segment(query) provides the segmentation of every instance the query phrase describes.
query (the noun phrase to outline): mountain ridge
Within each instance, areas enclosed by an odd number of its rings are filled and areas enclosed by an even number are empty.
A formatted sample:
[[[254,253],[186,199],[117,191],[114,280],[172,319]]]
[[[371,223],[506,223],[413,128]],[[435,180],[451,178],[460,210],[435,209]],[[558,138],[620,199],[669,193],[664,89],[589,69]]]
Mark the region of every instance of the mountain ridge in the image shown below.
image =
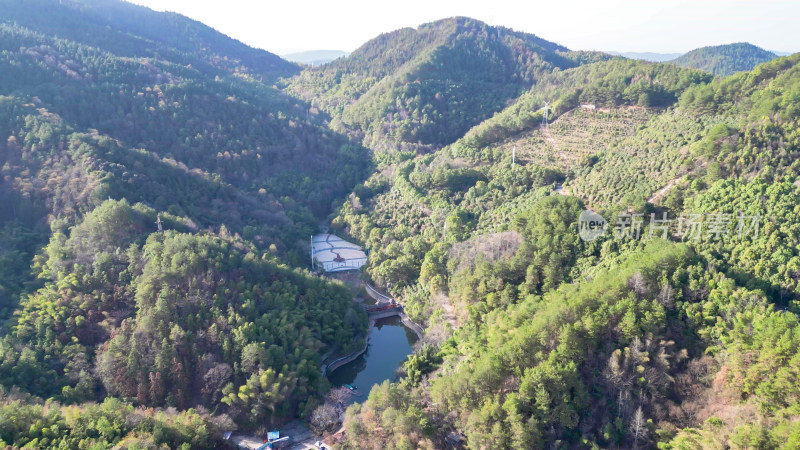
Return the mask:
[[[290,75],[299,71],[299,67],[265,50],[253,48],[221,33],[195,20],[173,12],[157,12],[145,7],[123,1],[85,0],[58,1],[54,0],[3,0],[0,5],[4,7],[2,21],[9,21],[46,34],[55,34],[73,41],[105,48],[114,52],[119,56],[139,56],[156,57],[159,52],[166,52],[169,57],[178,58],[192,55],[196,61],[232,73],[243,71],[255,76],[271,79]],[[82,23],[80,27],[67,27],[68,23]],[[38,14],[45,9],[48,14]],[[176,51],[184,54],[179,56]]]
[[[758,65],[776,59],[778,55],[746,42],[702,47],[686,53],[667,62],[674,64],[702,70],[722,76],[727,76],[738,72],[751,70]]]
[[[777,58],[724,78],[702,70],[565,48],[546,39],[458,16],[378,35],[348,56],[317,67],[299,66],[231,40],[192,20],[107,0],[0,2],[20,21],[0,22],[0,443],[20,448],[226,448],[225,430],[260,434],[299,417],[320,437],[344,428],[336,448],[448,448],[457,441],[469,448],[792,448],[800,442],[800,226],[800,54]],[[367,347],[369,319],[362,306],[362,290],[308,270],[308,237],[324,228],[364,247],[370,258],[357,277],[389,294],[426,333],[395,379],[372,388],[367,399],[343,411],[345,389],[333,390],[324,375],[324,358]],[[748,59],[735,51],[719,65],[708,50],[693,54],[706,70],[721,71]],[[586,210],[609,225],[587,238]]]
[[[496,111],[534,81],[540,73],[552,67],[569,67],[579,64],[571,58],[567,48],[531,35],[500,27],[492,27],[474,19],[454,17],[422,25],[416,29],[405,28],[382,34],[366,43],[349,55],[317,68],[310,69],[289,81],[287,91],[304,99],[314,99],[318,106],[332,115],[334,129],[348,133],[379,152],[410,151],[427,151],[453,141],[467,128]],[[467,94],[471,92],[482,92],[482,99]],[[444,127],[443,121],[450,121],[449,127]]]
[[[145,447],[193,445],[203,449],[224,446],[220,428],[299,416],[327,387],[319,369],[323,352],[348,352],[363,339],[367,316],[353,303],[344,287],[305,271],[307,236],[316,231],[322,218],[372,169],[366,149],[327,128],[325,118],[273,87],[274,79],[295,73],[300,67],[242,44],[187,18],[115,1],[35,2],[4,1],[0,34],[0,236],[0,317],[4,321],[0,341],[0,441],[32,446],[76,448],[86,442]],[[30,437],[9,429],[8,411],[20,408],[35,417],[42,397],[59,402],[44,421],[63,431]],[[100,415],[116,429],[103,437],[63,422],[70,407],[81,417],[87,409]],[[133,418],[140,414],[162,424],[167,434],[154,433]],[[165,408],[176,408],[174,420],[157,419]],[[192,414],[189,407],[218,408],[217,413]],[[50,330],[32,340],[32,329]],[[13,387],[15,400],[5,397]]]

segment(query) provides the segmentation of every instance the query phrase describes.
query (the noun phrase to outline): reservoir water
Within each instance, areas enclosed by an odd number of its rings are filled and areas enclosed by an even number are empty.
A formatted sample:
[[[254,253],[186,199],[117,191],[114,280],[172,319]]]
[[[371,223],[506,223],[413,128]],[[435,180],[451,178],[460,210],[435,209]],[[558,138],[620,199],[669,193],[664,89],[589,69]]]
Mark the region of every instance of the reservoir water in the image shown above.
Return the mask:
[[[334,386],[341,386],[347,384],[358,387],[359,396],[351,396],[351,402],[365,402],[373,385],[382,383],[384,380],[397,381],[396,371],[409,354],[413,352],[412,348],[417,339],[415,333],[404,326],[398,317],[378,320],[370,334],[367,350],[353,361],[338,368],[329,374],[328,378]]]

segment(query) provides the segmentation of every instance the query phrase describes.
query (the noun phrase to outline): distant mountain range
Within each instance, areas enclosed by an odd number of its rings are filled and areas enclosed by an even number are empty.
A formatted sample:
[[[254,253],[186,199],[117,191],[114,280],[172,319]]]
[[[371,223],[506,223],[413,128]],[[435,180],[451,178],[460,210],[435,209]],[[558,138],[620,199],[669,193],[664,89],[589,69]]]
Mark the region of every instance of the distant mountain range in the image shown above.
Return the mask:
[[[674,59],[682,55],[681,53],[667,53],[645,52],[625,52],[609,51],[605,53],[616,56],[621,56],[632,59],[638,59],[647,61],[658,62],[663,62]]]
[[[715,56],[712,54],[719,51],[724,52],[726,47],[734,47],[748,45],[765,52],[750,62],[742,62],[738,65],[739,69],[734,71],[750,70],[754,66],[752,62],[760,63],[768,61],[777,57],[790,55],[794,52],[769,51],[761,49],[751,44],[743,43],[701,48],[685,53],[634,52],[608,51],[604,53],[614,56],[621,56],[631,59],[635,59],[653,62],[671,62],[688,67],[694,67],[688,61],[713,57],[717,59],[727,57],[723,55]],[[345,57],[351,53],[340,50],[309,50],[281,55],[282,58],[288,61],[305,65],[318,66],[326,64],[338,58]],[[720,75],[725,75],[730,73],[716,72],[712,68],[711,72]],[[704,64],[698,62],[698,68],[705,71]],[[727,70],[728,65],[724,64],[718,67]],[[703,51],[703,55],[697,55],[699,51]],[[769,54],[774,55],[769,58]]]
[[[611,51],[605,52],[611,55],[654,62],[670,62],[684,67],[700,69],[717,75],[726,76],[737,72],[751,70],[757,65],[769,61],[778,57],[791,55],[793,52],[774,52],[768,51],[749,43],[736,43],[724,45],[703,47],[684,53],[630,52],[623,52]]]
[[[738,72],[751,70],[756,66],[779,57],[774,53],[748,43],[735,43],[725,45],[704,47],[693,50],[668,62],[685,67],[699,69],[716,75],[725,76]]]
[[[341,57],[347,56],[350,53],[339,50],[311,50],[309,51],[305,51],[292,53],[281,55],[283,59],[293,62],[307,65],[316,66],[327,63]]]

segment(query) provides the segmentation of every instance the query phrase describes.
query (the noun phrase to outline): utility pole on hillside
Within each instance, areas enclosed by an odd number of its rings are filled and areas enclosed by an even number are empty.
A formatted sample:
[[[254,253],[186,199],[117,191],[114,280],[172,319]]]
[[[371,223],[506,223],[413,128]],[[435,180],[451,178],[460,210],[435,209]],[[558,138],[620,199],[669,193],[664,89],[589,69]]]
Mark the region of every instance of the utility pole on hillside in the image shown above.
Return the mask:
[[[553,110],[549,107],[549,103],[545,101],[544,103],[543,112],[543,120],[542,124],[545,128],[548,124],[549,112]]]

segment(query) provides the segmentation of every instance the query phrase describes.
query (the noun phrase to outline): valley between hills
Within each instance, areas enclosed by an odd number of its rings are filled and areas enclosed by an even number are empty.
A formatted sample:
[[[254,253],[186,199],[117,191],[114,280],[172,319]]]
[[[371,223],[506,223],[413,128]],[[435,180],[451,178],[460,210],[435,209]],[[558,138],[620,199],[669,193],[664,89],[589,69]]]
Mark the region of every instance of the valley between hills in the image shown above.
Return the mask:
[[[661,63],[569,48],[535,35],[459,16],[383,33],[337,59],[299,64],[246,45],[190,18],[115,0],[0,0],[0,443],[12,448],[236,448],[226,431],[257,441],[288,425],[305,437],[293,448],[312,448],[318,438],[334,449],[471,449],[576,448],[739,449],[800,448],[800,54],[781,56],[746,43],[701,48]],[[338,246],[324,264],[308,237],[331,233],[365,254],[346,276],[334,275],[351,256]],[[322,368],[341,357],[356,362],[349,377],[333,377]],[[378,368],[379,385],[345,387],[363,371]],[[377,313],[392,310],[406,319],[373,327]],[[588,233],[587,211],[604,219],[603,233]]]

